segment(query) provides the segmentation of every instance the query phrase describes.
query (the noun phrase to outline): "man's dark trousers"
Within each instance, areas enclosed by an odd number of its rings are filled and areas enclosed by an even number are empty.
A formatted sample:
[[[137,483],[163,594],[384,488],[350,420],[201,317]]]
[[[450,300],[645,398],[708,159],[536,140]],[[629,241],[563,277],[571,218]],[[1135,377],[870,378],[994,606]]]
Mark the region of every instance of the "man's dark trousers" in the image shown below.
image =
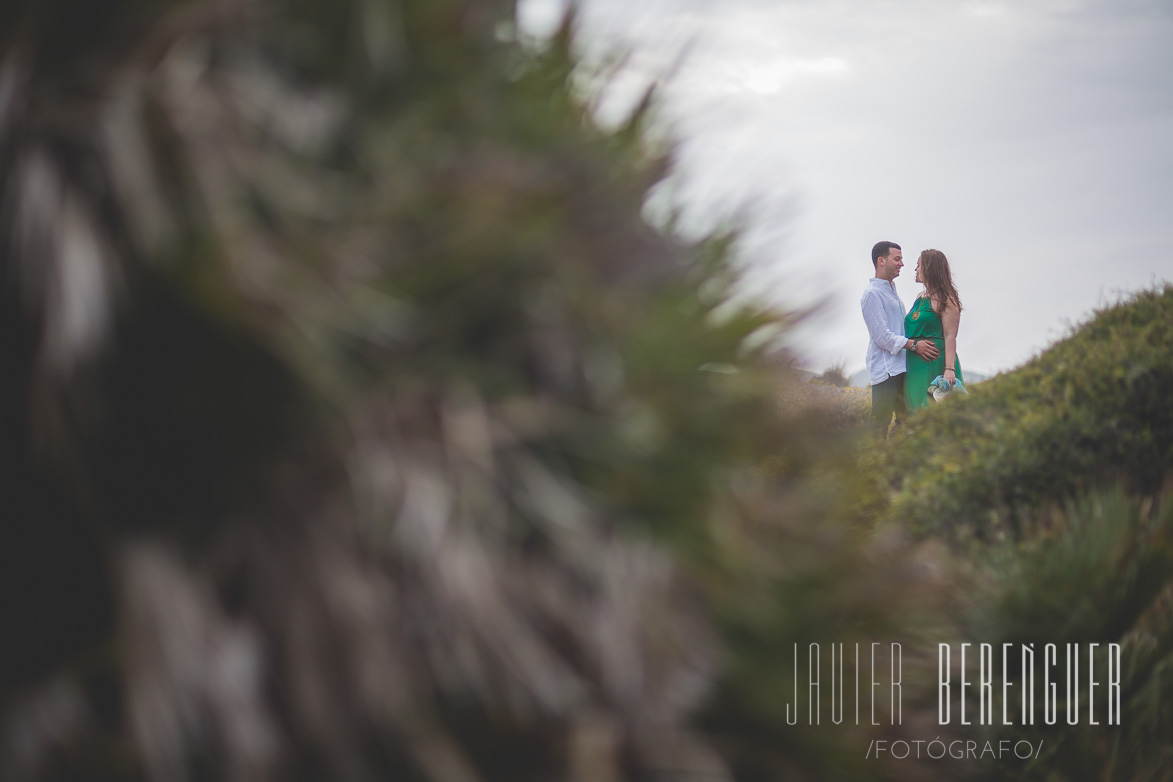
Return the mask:
[[[905,374],[901,373],[872,386],[871,430],[874,435],[885,438],[894,413],[896,418],[896,425],[900,426],[907,414],[907,410],[904,392]]]

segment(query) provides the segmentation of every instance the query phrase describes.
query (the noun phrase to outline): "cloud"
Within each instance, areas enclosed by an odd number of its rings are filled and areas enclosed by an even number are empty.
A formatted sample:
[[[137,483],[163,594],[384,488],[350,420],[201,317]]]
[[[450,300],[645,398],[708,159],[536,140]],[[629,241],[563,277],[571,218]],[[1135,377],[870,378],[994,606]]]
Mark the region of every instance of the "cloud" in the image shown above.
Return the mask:
[[[824,57],[814,60],[780,58],[757,65],[749,64],[744,67],[742,77],[730,84],[733,91],[743,89],[760,94],[773,95],[778,93],[788,84],[799,78],[806,77],[830,77],[847,75],[851,67],[840,57]]]
[[[1173,5],[1145,0],[1036,0],[1028,4],[980,0],[956,4],[927,0],[642,0],[584,0],[584,46],[632,48],[634,68],[623,88],[636,95],[648,83],[673,73],[664,88],[664,118],[680,139],[681,161],[676,189],[699,225],[738,210],[753,217],[745,248],[756,257],[756,285],[784,305],[824,301],[802,337],[812,364],[861,363],[867,339],[856,310],[869,270],[866,251],[881,237],[903,243],[908,257],[931,245],[949,254],[967,307],[959,337],[961,360],[976,371],[997,371],[1019,364],[1116,292],[1170,278],[1173,241],[1173,77]],[[906,302],[916,293],[911,274],[897,283]],[[672,71],[681,51],[688,51],[683,65]]]
[[[1009,12],[1009,8],[1004,3],[967,3],[963,5],[964,11],[975,17],[984,18],[989,18],[1006,16]]]

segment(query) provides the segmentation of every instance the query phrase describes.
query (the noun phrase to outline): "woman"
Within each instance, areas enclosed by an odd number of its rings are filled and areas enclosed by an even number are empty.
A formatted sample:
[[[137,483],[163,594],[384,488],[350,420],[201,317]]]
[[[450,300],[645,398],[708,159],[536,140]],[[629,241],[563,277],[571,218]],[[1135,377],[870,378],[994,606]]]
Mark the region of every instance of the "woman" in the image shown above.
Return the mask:
[[[907,338],[918,341],[931,339],[938,347],[938,359],[927,361],[909,351],[907,358],[907,373],[905,381],[905,395],[909,411],[931,404],[928,387],[939,374],[952,384],[963,380],[960,364],[956,355],[956,342],[962,306],[952,278],[946,255],[936,249],[929,249],[922,252],[918,258],[915,279],[925,287],[906,316],[905,331]]]

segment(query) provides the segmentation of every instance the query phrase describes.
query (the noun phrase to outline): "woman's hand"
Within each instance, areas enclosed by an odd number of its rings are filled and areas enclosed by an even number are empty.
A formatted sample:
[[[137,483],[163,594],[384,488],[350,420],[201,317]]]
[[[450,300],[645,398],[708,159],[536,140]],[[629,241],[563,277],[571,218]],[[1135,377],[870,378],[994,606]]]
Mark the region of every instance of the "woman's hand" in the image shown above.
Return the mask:
[[[951,367],[944,368],[943,375],[944,379],[948,382],[951,387],[957,384],[956,372],[955,369]]]

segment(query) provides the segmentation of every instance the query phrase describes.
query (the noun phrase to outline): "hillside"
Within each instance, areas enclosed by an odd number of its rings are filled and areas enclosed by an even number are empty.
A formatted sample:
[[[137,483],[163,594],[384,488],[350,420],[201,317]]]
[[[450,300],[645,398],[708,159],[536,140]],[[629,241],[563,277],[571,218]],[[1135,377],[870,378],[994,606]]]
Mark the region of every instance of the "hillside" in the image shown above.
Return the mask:
[[[1156,492],[1173,468],[1173,293],[1170,285],[1099,311],[1091,320],[1025,366],[985,381],[960,403],[939,406],[913,418],[882,457],[882,466],[875,467],[880,486],[896,486],[895,492],[877,490],[870,510],[880,517],[900,520],[918,532],[943,531],[952,536],[985,536],[1015,530],[1037,515],[1044,504],[1064,501],[1087,489],[1118,482],[1137,492]]]
[[[1117,726],[1036,723],[992,730],[993,739],[1040,742],[1040,756],[1025,764],[1000,764],[981,779],[1082,782],[1101,779],[1168,780],[1173,730],[1167,695],[1173,683],[1173,498],[1169,493],[1173,455],[1173,286],[1166,285],[1102,310],[1068,336],[1024,366],[980,384],[968,396],[928,408],[885,445],[864,452],[860,483],[862,517],[888,532],[912,534],[942,557],[945,569],[963,582],[965,595],[952,610],[965,638],[999,647],[1084,644],[1101,651],[1115,644],[1121,650],[1127,669]],[[1038,701],[1048,696],[1043,684],[1018,675],[1019,663],[1012,657],[1009,684],[1018,693],[1032,687]],[[1105,656],[1097,652],[1090,666],[1103,666]]]

